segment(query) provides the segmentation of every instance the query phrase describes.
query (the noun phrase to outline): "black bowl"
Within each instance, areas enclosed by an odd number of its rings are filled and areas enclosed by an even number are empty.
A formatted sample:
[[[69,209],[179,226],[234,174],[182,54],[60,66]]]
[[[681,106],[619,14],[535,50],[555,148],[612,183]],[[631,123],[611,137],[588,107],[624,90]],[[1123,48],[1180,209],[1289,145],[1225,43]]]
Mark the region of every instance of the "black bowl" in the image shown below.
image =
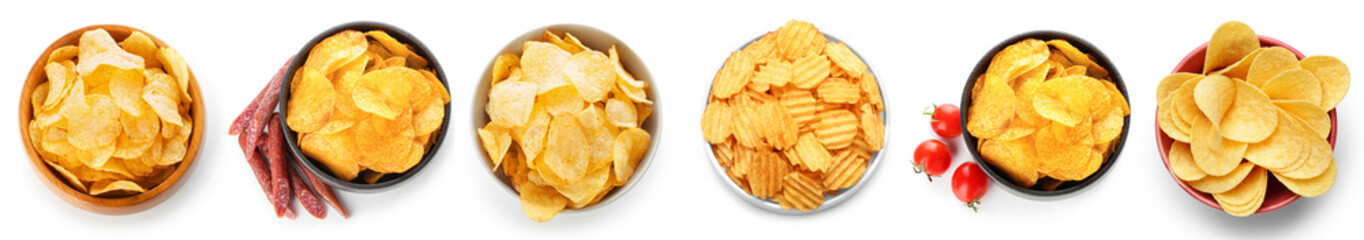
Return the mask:
[[[1084,189],[1092,185],[1109,171],[1115,163],[1124,145],[1131,122],[1130,114],[1124,117],[1123,132],[1116,140],[1113,150],[1097,172],[1080,181],[1071,181],[1062,183],[1053,190],[1040,189],[1040,183],[1030,188],[1025,188],[1015,183],[1000,169],[983,160],[978,148],[979,139],[969,133],[963,134],[968,151],[976,161],[994,181],[998,182],[1012,192],[1028,198],[1041,199],[1046,200],[1059,198]],[[987,70],[992,59],[995,54],[1006,47],[1019,41],[1030,38],[1043,40],[1062,39],[1067,41],[1081,51],[1089,54],[1094,57],[1095,62],[1109,71],[1110,78],[1116,87],[1128,101],[1130,107],[1130,98],[1120,75],[1107,56],[1092,44],[1076,36],[1061,32],[1053,31],[1033,31],[1017,35],[1007,39],[998,44],[983,56],[970,75],[963,91],[961,103],[961,128],[965,131],[967,125],[970,107],[972,103],[972,88],[977,78]]]
[[[437,77],[441,83],[449,90],[449,85],[440,65],[429,49],[409,33],[394,26],[382,23],[362,21],[342,24],[322,32],[304,45],[290,64],[285,76],[279,96],[280,121],[285,130],[284,135],[291,154],[304,169],[318,176],[325,182],[335,188],[353,192],[378,192],[391,189],[411,178],[419,172],[432,160],[442,144],[447,131],[450,118],[450,103],[444,106],[446,114],[440,127],[435,133],[434,139],[419,163],[404,173],[394,174],[387,174],[372,184],[365,183],[359,178],[349,181],[344,181],[335,177],[327,169],[319,167],[319,163],[304,154],[298,144],[297,133],[288,127],[287,122],[288,105],[291,95],[289,82],[293,79],[296,72],[305,62],[313,46],[325,38],[344,30],[355,30],[359,31],[382,30],[401,42],[409,44],[414,48],[414,52],[428,60],[430,69]]]

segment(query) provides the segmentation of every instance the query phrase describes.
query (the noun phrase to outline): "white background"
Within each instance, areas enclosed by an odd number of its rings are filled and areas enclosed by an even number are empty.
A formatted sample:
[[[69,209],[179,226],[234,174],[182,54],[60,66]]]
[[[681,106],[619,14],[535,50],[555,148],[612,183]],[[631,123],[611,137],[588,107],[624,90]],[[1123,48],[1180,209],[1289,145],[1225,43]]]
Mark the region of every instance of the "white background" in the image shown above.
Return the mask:
[[[8,160],[0,162],[0,232],[23,239],[54,235],[61,238],[112,236],[116,238],[357,237],[414,236],[432,238],[668,238],[700,237],[732,239],[781,236],[803,238],[854,236],[886,238],[1078,238],[1095,237],[1260,238],[1353,237],[1358,235],[1358,213],[1364,213],[1364,178],[1359,177],[1358,127],[1341,126],[1337,156],[1341,173],[1333,190],[1316,199],[1304,199],[1276,212],[1245,218],[1232,217],[1200,204],[1179,189],[1160,162],[1153,140],[1155,85],[1189,51],[1206,41],[1217,26],[1227,20],[1243,20],[1261,34],[1281,39],[1309,55],[1330,54],[1364,72],[1363,18],[1359,2],[1282,1],[1278,2],[1226,1],[1010,1],[988,2],[952,1],[616,1],[478,1],[458,2],[244,1],[104,2],[91,4],[37,0],[5,2],[0,9],[5,28],[0,47],[0,75],[10,80],[0,99],[18,102],[23,77],[45,47],[61,35],[87,25],[109,23],[129,25],[153,33],[179,51],[194,70],[203,89],[207,130],[195,169],[179,192],[157,207],[130,216],[105,216],[86,212],[65,203],[40,183],[26,158],[13,117],[0,118],[0,148]],[[227,126],[291,54],[324,29],[355,20],[378,20],[406,29],[427,44],[443,64],[453,98],[449,137],[435,160],[417,178],[395,190],[376,194],[339,193],[353,215],[349,218],[276,220]],[[508,41],[530,29],[557,23],[579,23],[608,31],[636,49],[653,74],[663,107],[661,150],[638,186],[616,202],[589,212],[562,214],[548,223],[533,223],[522,214],[517,198],[505,193],[474,154],[481,154],[467,129],[473,89],[488,63]],[[885,157],[868,186],[847,203],[818,214],[799,216],[774,214],[751,206],[729,191],[706,159],[698,124],[709,82],[730,51],[765,32],[774,30],[790,18],[808,21],[856,49],[879,75],[893,120]],[[1042,29],[1060,30],[1085,38],[1107,53],[1126,82],[1133,111],[1129,139],[1115,167],[1095,187],[1067,199],[1039,202],[1012,195],[996,184],[987,192],[979,213],[973,213],[953,197],[948,180],[929,183],[910,169],[913,147],[931,137],[927,117],[917,115],[931,102],[957,103],[968,74],[985,51],[1011,35]],[[1349,96],[1340,105],[1341,124],[1363,120],[1361,96]],[[958,146],[954,165],[971,158]],[[17,112],[13,103],[0,105],[0,112]]]

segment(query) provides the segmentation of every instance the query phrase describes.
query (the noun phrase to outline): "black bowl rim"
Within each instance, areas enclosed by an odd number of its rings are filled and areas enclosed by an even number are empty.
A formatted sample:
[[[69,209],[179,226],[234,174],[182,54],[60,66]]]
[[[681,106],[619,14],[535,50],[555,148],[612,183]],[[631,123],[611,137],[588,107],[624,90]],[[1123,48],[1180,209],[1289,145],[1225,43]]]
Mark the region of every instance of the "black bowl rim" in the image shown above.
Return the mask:
[[[1115,86],[1127,100],[1130,109],[1130,98],[1124,83],[1117,69],[1103,52],[1089,42],[1077,36],[1063,32],[1050,30],[1037,30],[1019,34],[1002,41],[984,55],[969,76],[962,94],[960,115],[962,129],[967,129],[969,107],[972,103],[971,97],[971,90],[977,78],[986,71],[994,55],[1005,47],[1022,40],[1029,38],[1034,38],[1043,40],[1062,39],[1072,43],[1076,48],[1094,56],[1095,62],[1109,70],[1110,77]],[[1112,153],[1106,158],[1104,163],[1097,172],[1080,181],[1072,183],[1064,183],[1055,190],[1051,191],[1024,188],[1016,184],[999,170],[983,159],[977,147],[978,139],[968,133],[963,135],[968,151],[971,155],[990,177],[1013,191],[1027,195],[1047,198],[1065,196],[1091,186],[1109,171],[1116,162],[1125,144],[1131,125],[1131,115],[1125,116],[1122,134],[1117,138],[1117,142]]]
[[[329,185],[346,191],[370,193],[391,189],[411,178],[419,172],[432,160],[442,144],[448,132],[448,126],[450,119],[450,104],[446,103],[444,107],[446,113],[434,139],[419,163],[402,174],[388,174],[393,176],[386,176],[373,184],[359,183],[341,180],[333,176],[328,170],[322,169],[303,153],[298,145],[296,137],[297,133],[287,126],[287,104],[291,95],[289,81],[293,79],[296,72],[306,61],[311,49],[314,45],[327,37],[344,30],[366,31],[371,30],[383,30],[399,41],[412,45],[416,53],[423,56],[428,60],[430,68],[436,75],[438,80],[449,90],[449,84],[441,66],[428,47],[408,32],[389,24],[371,21],[357,21],[337,25],[320,33],[304,45],[295,56],[287,71],[280,91],[278,107],[280,117],[279,121],[285,131],[283,135],[289,147],[290,152],[299,164],[308,171],[316,175]]]

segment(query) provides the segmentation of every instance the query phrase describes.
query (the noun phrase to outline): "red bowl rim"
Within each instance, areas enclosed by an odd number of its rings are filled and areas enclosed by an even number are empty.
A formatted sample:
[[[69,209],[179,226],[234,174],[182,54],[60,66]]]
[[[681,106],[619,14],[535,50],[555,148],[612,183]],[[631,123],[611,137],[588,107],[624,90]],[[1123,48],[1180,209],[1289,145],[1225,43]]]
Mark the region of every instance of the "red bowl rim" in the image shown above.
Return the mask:
[[[1156,136],[1156,144],[1163,164],[1176,184],[1188,194],[1200,202],[1219,211],[1223,210],[1212,195],[1194,189],[1187,183],[1177,177],[1170,168],[1168,161],[1168,151],[1174,140],[1167,135],[1160,127],[1159,118],[1159,107],[1157,105],[1155,126]],[[1288,190],[1274,178],[1270,178],[1265,202],[1261,206],[1255,214],[1268,213],[1285,207],[1302,197]],[[1170,73],[1180,73],[1183,67],[1194,61],[1202,61],[1205,56],[1208,43],[1204,43],[1193,50],[1180,61]],[[1307,57],[1289,44],[1270,37],[1259,35],[1259,40],[1262,46],[1277,46],[1282,47],[1294,53],[1299,60]],[[1337,131],[1337,117],[1335,109],[1328,112],[1332,126],[1327,140],[1334,149],[1336,141]],[[1272,198],[1269,194],[1276,192],[1274,188],[1278,188],[1277,197]],[[1278,199],[1273,201],[1269,199]]]

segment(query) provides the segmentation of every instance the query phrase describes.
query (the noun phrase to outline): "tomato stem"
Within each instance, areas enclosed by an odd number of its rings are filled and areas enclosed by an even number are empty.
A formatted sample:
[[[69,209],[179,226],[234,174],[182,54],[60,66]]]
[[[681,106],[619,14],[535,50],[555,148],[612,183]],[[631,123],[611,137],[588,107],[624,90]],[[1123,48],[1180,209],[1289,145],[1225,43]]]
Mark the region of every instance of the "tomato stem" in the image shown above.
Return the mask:
[[[977,197],[971,201],[966,203],[966,206],[970,208],[975,212],[978,213],[978,206],[981,204],[980,199],[982,197]]]
[[[934,111],[937,107],[938,106],[934,103],[931,103],[931,106],[925,109],[923,112],[924,115],[932,116],[934,115]]]
[[[931,175],[925,172],[926,170],[926,162],[923,163],[920,163],[914,164],[914,168],[915,173],[924,173],[927,177],[930,182],[934,181],[933,180]]]

